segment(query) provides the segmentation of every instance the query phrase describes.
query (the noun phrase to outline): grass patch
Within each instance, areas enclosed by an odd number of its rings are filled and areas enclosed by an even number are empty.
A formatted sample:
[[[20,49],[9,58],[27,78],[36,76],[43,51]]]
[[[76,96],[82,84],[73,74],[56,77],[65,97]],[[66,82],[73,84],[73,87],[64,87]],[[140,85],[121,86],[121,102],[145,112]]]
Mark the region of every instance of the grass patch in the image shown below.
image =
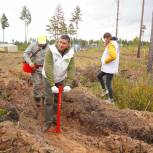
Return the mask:
[[[0,109],[0,117],[4,116],[8,113],[7,110],[3,109]]]
[[[117,103],[117,104],[119,107],[120,108],[128,108],[126,107],[133,109],[142,110],[153,111],[153,88],[152,84],[148,83],[150,82],[150,77],[146,77],[143,79],[134,80],[132,81],[126,78],[122,78],[121,76],[116,76],[113,81],[113,84],[114,98]]]

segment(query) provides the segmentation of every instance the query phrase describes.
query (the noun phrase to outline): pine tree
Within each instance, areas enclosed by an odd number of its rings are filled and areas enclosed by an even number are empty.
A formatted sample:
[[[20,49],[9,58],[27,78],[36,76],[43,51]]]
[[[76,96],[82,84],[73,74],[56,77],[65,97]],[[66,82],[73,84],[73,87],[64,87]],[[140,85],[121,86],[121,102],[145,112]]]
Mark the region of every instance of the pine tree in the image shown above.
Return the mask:
[[[4,40],[5,36],[5,33],[4,32],[6,27],[10,27],[9,26],[8,20],[5,14],[4,12],[3,14],[0,21],[1,22],[1,26],[3,30],[3,43],[5,39]]]
[[[47,26],[47,29],[46,29],[51,35],[55,40],[58,39],[59,36],[63,34],[67,34],[67,28],[64,17],[64,13],[62,7],[59,5],[58,4],[55,15],[50,18],[49,21],[49,25],[45,25]]]
[[[76,30],[75,28],[76,34],[76,40],[77,38],[78,32],[79,26],[78,28],[79,21],[83,20],[81,18],[82,13],[81,15],[81,10],[79,6],[76,6],[76,7],[73,12],[72,15],[72,19],[70,21],[76,24],[75,25]]]
[[[76,34],[75,28],[74,27],[72,23],[70,23],[68,27],[68,33],[71,37]]]
[[[25,42],[27,43],[28,29],[29,24],[30,24],[32,19],[31,16],[30,10],[26,8],[28,7],[24,6],[21,13],[20,12],[20,17],[19,18],[24,21],[25,25]]]

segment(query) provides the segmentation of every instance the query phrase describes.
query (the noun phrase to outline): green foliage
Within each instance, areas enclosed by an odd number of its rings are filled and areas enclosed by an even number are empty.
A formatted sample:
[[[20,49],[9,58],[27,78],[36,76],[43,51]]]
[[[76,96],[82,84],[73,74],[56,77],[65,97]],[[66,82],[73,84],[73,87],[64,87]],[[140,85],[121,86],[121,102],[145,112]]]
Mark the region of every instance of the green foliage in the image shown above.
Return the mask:
[[[2,29],[5,29],[6,27],[10,27],[9,26],[8,20],[5,14],[3,13],[2,17],[0,21],[1,21],[1,25]]]
[[[31,23],[31,14],[29,8],[28,10],[26,6],[24,6],[21,13],[20,12],[20,17],[19,18],[24,21],[27,26]]]
[[[131,41],[119,39],[119,41],[122,47],[131,47],[129,48],[135,47],[137,49],[138,48],[138,44],[139,40],[138,37],[136,37]],[[142,41],[142,47],[148,48],[149,46],[149,42],[145,41]]]
[[[25,43],[16,41],[15,44],[16,46],[17,44],[18,48],[19,51],[23,51],[28,47],[29,43],[28,44],[24,42]]]
[[[26,8],[28,7],[24,6],[21,13],[20,12],[20,17],[19,18],[24,21],[25,25],[25,43],[27,43],[28,27],[29,25],[30,24],[32,19],[31,16],[30,10]]]
[[[49,25],[46,25],[47,29],[46,30],[50,33],[52,37],[56,40],[58,36],[57,31],[58,31],[57,20],[55,16],[52,16],[49,20]]]
[[[68,32],[67,26],[65,22],[62,22],[61,25],[60,31],[60,35],[64,35],[69,33]]]
[[[70,21],[73,23],[75,23],[76,28],[75,26],[76,30],[75,28],[76,34],[76,40],[77,38],[77,32],[79,28],[78,25],[81,20],[82,20],[81,17],[82,13],[81,15],[81,10],[79,6],[76,6],[76,7],[73,12],[72,15],[72,17]]]
[[[62,8],[59,4],[56,9],[56,11],[55,15],[50,18],[49,21],[49,25],[45,25],[47,26],[47,29],[46,30],[50,33],[52,37],[56,40],[60,35],[67,34],[68,28],[67,30],[67,26],[65,22],[64,13]]]
[[[76,34],[75,28],[74,27],[72,23],[70,23],[68,27],[68,33],[71,37]]]
[[[153,81],[151,81],[149,77],[147,79],[143,79],[135,80],[132,81],[123,77],[119,75],[117,76],[115,76],[113,80],[113,93],[115,102],[118,107],[122,109],[124,108],[128,108],[132,109],[149,111],[153,112],[153,87],[152,85]],[[90,89],[93,93],[95,95],[101,98],[105,99],[107,97],[101,97],[102,93],[102,90],[99,82],[98,81],[92,82],[87,82],[87,78],[82,78],[80,82]]]
[[[1,117],[7,114],[8,113],[7,110],[3,109],[0,108],[0,117]]]
[[[120,108],[125,108],[127,107],[133,109],[142,110],[153,111],[153,87],[151,83],[150,82],[150,78],[145,77],[145,79],[140,79],[132,81],[123,77],[123,78],[120,76],[116,76],[114,79],[113,83],[114,97],[117,104]]]
[[[8,28],[9,26],[8,20],[5,14],[3,12],[2,18],[0,20],[1,26],[3,30],[3,43],[4,41],[4,34],[5,36],[4,31],[7,26]]]
[[[133,47],[134,46],[138,46],[139,42],[139,38],[137,37],[135,37],[132,42]]]
[[[72,19],[70,21],[75,23],[76,25],[76,31],[78,29],[78,25],[79,21],[83,20],[81,18],[82,13],[81,15],[81,10],[79,6],[76,6],[76,7],[73,12],[72,15]]]
[[[49,24],[45,26],[47,27],[46,30],[50,33],[52,38],[56,40],[57,40],[59,36],[65,34],[69,34],[72,38],[75,35],[77,35],[77,33],[79,21],[81,21],[81,11],[79,6],[78,6],[75,8],[73,13],[72,14],[72,19],[70,21],[72,22],[68,25],[66,24],[64,16],[63,8],[59,5],[58,5],[56,9],[56,11],[54,15],[50,17],[49,22]],[[74,28],[73,22],[74,23],[76,27]]]

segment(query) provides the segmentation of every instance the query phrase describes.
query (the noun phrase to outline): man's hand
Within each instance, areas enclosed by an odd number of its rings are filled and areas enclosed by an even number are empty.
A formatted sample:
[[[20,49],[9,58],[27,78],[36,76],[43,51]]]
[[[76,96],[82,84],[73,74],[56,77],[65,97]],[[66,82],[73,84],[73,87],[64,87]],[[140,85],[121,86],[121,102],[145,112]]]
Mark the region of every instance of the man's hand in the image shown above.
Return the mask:
[[[51,87],[52,94],[53,93],[59,93],[59,89],[55,86]]]
[[[36,67],[35,64],[31,63],[30,66],[34,72],[36,71]]]
[[[28,64],[31,66],[29,67],[33,67],[32,68],[36,66],[32,63]]]
[[[63,92],[70,92],[71,91],[71,87],[70,86],[66,86],[63,88]]]

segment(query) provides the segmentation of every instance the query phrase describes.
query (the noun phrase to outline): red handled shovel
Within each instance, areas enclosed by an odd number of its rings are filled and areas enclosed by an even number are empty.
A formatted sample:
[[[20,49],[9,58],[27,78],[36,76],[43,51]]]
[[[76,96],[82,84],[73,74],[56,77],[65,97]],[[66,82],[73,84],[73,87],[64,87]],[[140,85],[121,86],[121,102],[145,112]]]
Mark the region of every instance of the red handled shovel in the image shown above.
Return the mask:
[[[61,133],[61,106],[62,98],[63,86],[59,86],[58,89],[59,89],[58,98],[58,105],[57,109],[56,122],[56,128],[52,130],[48,130],[48,132]]]

